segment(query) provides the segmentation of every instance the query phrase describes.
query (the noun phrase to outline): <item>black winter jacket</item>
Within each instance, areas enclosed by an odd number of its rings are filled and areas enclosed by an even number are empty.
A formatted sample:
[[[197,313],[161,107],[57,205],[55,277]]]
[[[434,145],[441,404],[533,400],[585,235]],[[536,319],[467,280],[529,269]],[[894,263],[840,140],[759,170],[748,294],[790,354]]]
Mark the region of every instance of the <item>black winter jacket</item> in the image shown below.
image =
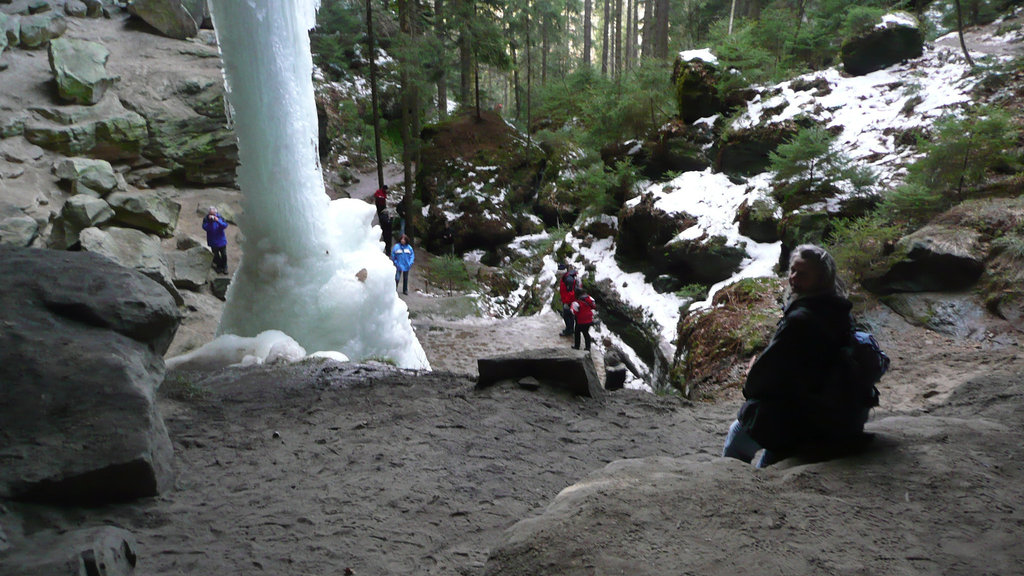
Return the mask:
[[[738,418],[746,431],[763,447],[776,451],[790,451],[812,440],[821,440],[848,435],[864,424],[859,418],[863,407],[850,405],[836,398],[832,383],[836,380],[840,347],[851,330],[850,303],[847,299],[832,294],[799,298],[788,305],[769,344],[753,365],[742,390],[747,401],[741,409]]]

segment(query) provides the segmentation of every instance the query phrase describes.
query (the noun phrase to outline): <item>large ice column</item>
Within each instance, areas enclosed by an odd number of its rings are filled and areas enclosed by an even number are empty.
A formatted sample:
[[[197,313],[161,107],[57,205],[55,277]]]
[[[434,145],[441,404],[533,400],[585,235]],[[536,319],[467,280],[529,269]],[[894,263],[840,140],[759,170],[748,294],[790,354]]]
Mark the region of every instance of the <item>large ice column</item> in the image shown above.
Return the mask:
[[[243,194],[243,212],[238,221],[245,238],[242,259],[230,286],[218,333],[252,337],[271,328],[287,333],[309,351],[339,351],[353,359],[373,357],[390,358],[404,368],[430,368],[411,326],[406,305],[396,296],[393,265],[383,253],[379,227],[372,227],[373,207],[359,200],[330,201],[325,192],[317,151],[318,134],[308,30],[315,25],[315,0],[211,0],[211,8],[223,60],[229,100],[238,139],[239,158],[238,181]]]

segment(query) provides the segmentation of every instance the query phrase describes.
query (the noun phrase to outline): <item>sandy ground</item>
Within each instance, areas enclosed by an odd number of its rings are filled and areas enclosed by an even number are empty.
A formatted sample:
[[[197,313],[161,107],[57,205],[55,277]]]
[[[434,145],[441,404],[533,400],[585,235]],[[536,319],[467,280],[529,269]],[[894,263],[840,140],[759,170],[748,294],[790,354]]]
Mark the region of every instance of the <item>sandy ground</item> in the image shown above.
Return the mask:
[[[420,373],[381,366],[310,362],[290,366],[170,373],[158,400],[175,447],[176,490],[146,501],[101,509],[60,511],[16,504],[25,531],[84,524],[110,524],[127,528],[138,537],[139,574],[576,574],[753,573],[773,546],[786,553],[772,556],[772,574],[1019,574],[1024,559],[1009,542],[1024,523],[1020,503],[1024,490],[1019,424],[1024,368],[1019,346],[957,341],[909,326],[879,312],[886,325],[878,331],[895,364],[883,383],[883,402],[869,427],[881,436],[869,456],[801,466],[787,462],[763,472],[717,457],[736,404],[693,404],[679,398],[626,390],[598,399],[575,398],[553,390],[528,391],[509,385],[477,391],[470,376],[440,371]],[[575,545],[583,555],[630,546],[617,554],[647,558],[637,569],[616,569],[609,559],[580,564],[605,567],[595,570],[523,567],[508,539],[529,529],[515,523],[523,519],[557,517],[571,494],[590,495],[562,526],[569,538],[541,535],[553,567],[566,557],[560,546]],[[423,338],[429,356],[469,358],[476,353],[469,345],[442,354],[436,348],[479,337],[487,327],[475,335]],[[504,332],[525,348],[528,322]],[[679,572],[654,570],[668,561],[704,568]],[[930,532],[941,536],[945,552],[927,544]],[[637,486],[629,490],[592,492],[593,486]],[[544,339],[549,327],[539,324],[533,338]],[[668,515],[675,528],[655,521],[658,515]],[[687,489],[663,483],[675,476]],[[991,560],[993,571],[974,570]],[[580,488],[558,494],[581,480]],[[616,482],[594,481],[609,474]],[[571,522],[589,522],[583,531]]]

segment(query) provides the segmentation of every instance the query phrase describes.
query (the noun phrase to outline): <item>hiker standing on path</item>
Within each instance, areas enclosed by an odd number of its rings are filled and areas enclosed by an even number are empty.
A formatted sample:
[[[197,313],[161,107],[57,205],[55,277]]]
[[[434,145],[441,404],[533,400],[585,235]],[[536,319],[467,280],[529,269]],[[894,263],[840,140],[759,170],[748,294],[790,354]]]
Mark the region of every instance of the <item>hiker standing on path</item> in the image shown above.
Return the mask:
[[[636,378],[641,378],[639,371],[626,354],[620,349],[614,345],[611,339],[606,337],[602,342],[604,349],[603,360],[605,368],[605,389],[609,391],[623,389],[625,383],[627,368]]]
[[[559,290],[560,297],[563,307],[562,315],[565,327],[560,336],[571,336],[574,332],[575,321],[571,306],[576,299],[576,293],[582,287],[581,282],[574,268],[571,264],[559,264],[558,270],[560,271]]]
[[[226,246],[227,242],[225,230],[228,226],[227,222],[219,213],[216,207],[211,206],[202,223],[202,228],[206,231],[207,237],[207,242],[213,253],[213,260],[212,265],[216,272],[223,274],[227,274],[227,263]]]
[[[399,243],[394,245],[391,255],[391,258],[396,268],[396,274],[395,279],[397,291],[400,278],[402,282],[402,293],[408,295],[408,276],[415,259],[415,255],[413,249],[409,243],[409,237],[403,234],[399,239]]]
[[[596,304],[592,297],[580,291],[578,297],[571,305],[571,310],[575,318],[574,343],[573,348],[579,351],[580,347],[581,335],[585,338],[585,346],[584,350],[591,351],[592,339],[590,333],[590,329],[594,319],[594,311]]]
[[[387,199],[389,188],[385,183],[382,187],[376,190],[373,195],[375,205],[379,222],[383,222],[383,217],[382,215],[387,207]]]
[[[829,253],[819,246],[807,244],[795,248],[790,256],[788,280],[792,293],[776,332],[763,352],[750,366],[743,389],[746,400],[729,430],[722,454],[750,463],[761,448],[765,449],[757,467],[765,467],[781,460],[814,442],[828,448],[837,447],[861,437],[870,407],[836,400],[839,347],[851,330],[850,304],[842,280],[837,276],[835,262]]]

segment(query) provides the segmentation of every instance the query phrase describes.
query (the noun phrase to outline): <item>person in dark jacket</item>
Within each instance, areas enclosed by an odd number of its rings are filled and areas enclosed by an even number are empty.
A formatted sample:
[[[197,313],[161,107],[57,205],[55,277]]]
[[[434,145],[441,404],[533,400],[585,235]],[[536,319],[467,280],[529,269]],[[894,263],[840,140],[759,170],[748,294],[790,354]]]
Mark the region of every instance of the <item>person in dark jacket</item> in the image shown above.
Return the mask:
[[[792,293],[776,331],[763,353],[752,362],[742,391],[746,400],[729,431],[723,451],[724,456],[751,462],[759,450],[765,449],[757,467],[764,467],[790,456],[811,444],[838,444],[861,436],[870,408],[848,399],[840,388],[839,349],[852,328],[851,306],[831,255],[821,247],[808,244],[796,247],[791,254],[788,279]]]
[[[605,338],[601,341],[604,347],[603,361],[605,368],[605,389],[610,391],[622,389],[625,383],[627,369],[637,378],[641,378],[641,375],[626,353],[616,346],[615,346],[610,338]]]
[[[211,249],[213,253],[213,267],[218,273],[227,274],[227,263],[226,246],[227,242],[225,230],[228,226],[227,222],[219,213],[216,207],[210,207],[208,213],[204,218],[202,223],[202,227],[206,232],[208,245]]]
[[[578,297],[571,305],[571,310],[574,315],[575,323],[573,349],[580,349],[581,334],[585,341],[585,350],[591,350],[592,338],[590,334],[590,330],[594,317],[594,311],[596,304],[592,297],[582,292],[578,292]]]

